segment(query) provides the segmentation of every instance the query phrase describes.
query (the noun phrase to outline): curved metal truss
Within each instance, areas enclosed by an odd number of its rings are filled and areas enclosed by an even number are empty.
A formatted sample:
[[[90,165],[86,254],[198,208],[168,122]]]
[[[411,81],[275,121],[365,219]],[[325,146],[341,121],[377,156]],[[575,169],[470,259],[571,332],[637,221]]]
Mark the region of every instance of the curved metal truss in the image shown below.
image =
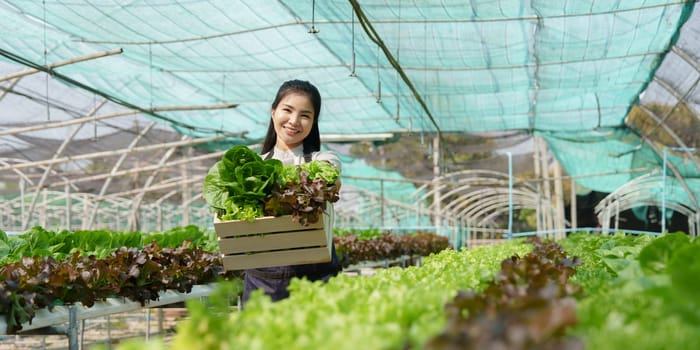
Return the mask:
[[[365,189],[351,186],[343,186],[341,195],[343,199],[342,203],[338,202],[334,207],[337,223],[342,227],[354,227],[379,228],[381,229],[389,227],[393,228],[412,229],[420,228],[430,224],[429,218],[424,212],[419,205],[412,205],[393,200]]]
[[[516,210],[529,209],[536,211],[538,220],[547,230],[545,217],[558,215],[554,204],[548,200],[533,186],[527,182],[517,179],[510,179],[508,174],[496,171],[486,170],[466,170],[443,175],[437,178],[431,183],[420,186],[416,192],[415,203],[429,203],[424,210],[431,215],[439,217],[442,226],[447,227],[449,236],[465,236],[466,240],[497,237],[509,232],[502,228],[504,220]]]
[[[98,229],[131,230],[129,218],[125,213],[133,212],[133,199],[126,197],[100,197],[94,194],[43,190],[36,200],[38,204],[38,214],[30,226],[38,225],[47,229],[56,230]],[[201,195],[194,196],[187,206],[164,201],[178,191],[171,191],[163,197],[138,207],[139,230],[143,232],[158,231],[186,224],[191,224],[204,227],[210,226],[212,214],[201,199]],[[6,231],[19,231],[26,214],[26,209],[29,202],[33,201],[33,193],[23,196],[17,196],[11,199],[0,201],[0,225]],[[92,210],[97,213],[92,223],[88,222],[89,214]]]
[[[52,229],[84,229],[107,228],[121,230],[155,230],[198,222],[206,226],[211,216],[206,209],[201,194],[201,186],[206,170],[223,152],[193,152],[196,145],[228,139],[229,133],[206,138],[193,138],[155,127],[156,123],[152,122],[135,130],[113,128],[119,131],[101,136],[100,144],[76,137],[77,133],[87,125],[98,120],[117,119],[135,115],[142,111],[127,110],[99,115],[95,114],[105,103],[97,103],[86,117],[26,126],[14,126],[0,131],[1,136],[29,140],[36,147],[0,155],[0,185],[10,188],[0,203],[0,220],[3,230],[21,232],[37,224]],[[63,139],[41,138],[30,134],[67,127],[71,128]],[[158,107],[158,109],[181,110],[231,108],[231,104],[210,106],[186,106]],[[24,159],[19,159],[20,152]]]
[[[596,205],[595,210],[596,215],[604,230],[608,230],[613,219],[616,230],[619,226],[619,216],[622,211],[638,207],[649,206],[661,207],[663,212],[668,208],[688,217],[689,234],[694,237],[700,232],[700,211],[692,204],[684,187],[675,179],[656,173],[652,173],[635,178],[608,195]],[[662,212],[661,219],[665,224],[666,217]]]

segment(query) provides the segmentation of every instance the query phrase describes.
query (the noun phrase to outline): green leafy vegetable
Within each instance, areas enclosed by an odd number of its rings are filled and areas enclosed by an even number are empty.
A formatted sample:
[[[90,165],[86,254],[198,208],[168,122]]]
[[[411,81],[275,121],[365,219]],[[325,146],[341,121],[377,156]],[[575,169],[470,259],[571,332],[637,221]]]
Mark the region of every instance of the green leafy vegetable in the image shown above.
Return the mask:
[[[689,242],[689,237],[684,234],[681,233],[677,234],[670,234],[664,235],[651,242],[640,251],[639,256],[639,261],[642,268],[646,273],[660,273],[664,271],[668,263],[675,251]]]
[[[339,170],[328,161],[322,161],[318,160],[305,163],[303,163],[300,167],[302,171],[306,171],[308,174],[308,178],[312,180],[320,179],[324,180],[328,184],[332,184],[336,181],[339,176]]]
[[[98,301],[113,297],[122,297],[138,302],[142,305],[151,300],[157,300],[160,292],[167,290],[175,290],[181,293],[189,293],[193,285],[212,282],[225,276],[220,255],[195,248],[188,241],[176,248],[162,248],[155,243],[148,244],[141,249],[122,247],[114,251],[102,260],[93,255],[82,255],[76,251],[64,260],[58,261],[49,256],[45,257],[37,256],[32,257],[24,256],[21,261],[0,267],[0,315],[4,316],[8,332],[15,332],[22,329],[22,324],[31,321],[39,309],[52,307],[59,304],[67,305],[79,302],[86,307],[91,307]]]
[[[273,159],[265,160],[245,146],[239,145],[231,148],[224,155],[209,171],[204,181],[203,194],[206,201],[221,220],[244,220],[251,221],[266,215],[272,216],[291,215],[294,220],[304,225],[318,221],[326,207],[326,203],[339,200],[339,170],[328,161],[316,160],[302,164],[284,166],[279,160]]]
[[[276,183],[283,166],[280,160],[273,159],[263,160],[260,156],[244,145],[237,145],[228,150],[221,159],[211,167],[204,181],[203,194],[204,198],[220,219],[227,220],[235,220],[235,219],[252,221],[257,217],[263,216],[264,199],[269,195],[272,185]]]
[[[297,177],[291,176],[283,183],[279,183],[274,187],[270,197],[265,202],[265,213],[272,216],[291,215],[293,220],[305,225],[319,221],[325,209],[328,202],[333,203],[339,200],[339,185],[338,181],[339,171],[328,162],[320,160],[315,160],[299,166],[287,166],[296,168]],[[287,170],[285,174],[290,174],[292,170]],[[312,173],[304,169],[311,169]],[[334,181],[329,183],[326,179]]]

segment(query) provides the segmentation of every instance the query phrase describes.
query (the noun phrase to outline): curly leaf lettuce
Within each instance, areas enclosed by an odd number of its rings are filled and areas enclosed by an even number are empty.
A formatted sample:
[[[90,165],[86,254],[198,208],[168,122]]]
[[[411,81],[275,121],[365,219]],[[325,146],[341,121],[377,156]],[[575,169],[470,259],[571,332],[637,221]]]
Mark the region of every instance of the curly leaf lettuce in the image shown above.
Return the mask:
[[[312,180],[319,179],[323,179],[327,184],[331,184],[335,182],[338,178],[340,174],[340,170],[327,161],[315,160],[301,165],[301,170],[308,172],[308,177]]]

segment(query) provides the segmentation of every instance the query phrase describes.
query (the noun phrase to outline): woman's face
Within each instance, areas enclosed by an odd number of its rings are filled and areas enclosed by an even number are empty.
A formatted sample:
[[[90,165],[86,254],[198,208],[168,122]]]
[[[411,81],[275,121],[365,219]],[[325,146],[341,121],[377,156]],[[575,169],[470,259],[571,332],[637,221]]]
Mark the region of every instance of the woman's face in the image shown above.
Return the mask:
[[[315,114],[313,105],[311,101],[306,95],[297,93],[290,93],[280,100],[276,108],[272,110],[272,117],[277,137],[276,147],[287,150],[293,148],[301,144],[311,131],[314,122]]]

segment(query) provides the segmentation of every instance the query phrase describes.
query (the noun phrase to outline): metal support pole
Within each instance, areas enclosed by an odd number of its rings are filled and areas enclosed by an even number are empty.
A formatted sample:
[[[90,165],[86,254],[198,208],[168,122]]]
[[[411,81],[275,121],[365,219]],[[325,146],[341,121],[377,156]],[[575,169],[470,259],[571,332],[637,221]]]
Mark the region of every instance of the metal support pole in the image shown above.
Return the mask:
[[[696,216],[694,215],[690,216],[688,216],[688,224],[689,232],[688,232],[691,237],[695,237],[695,226],[693,218]]]
[[[555,226],[556,232],[555,237],[558,239],[563,239],[565,235],[566,224],[565,213],[564,192],[562,178],[562,169],[561,165],[556,158],[553,157],[554,183],[554,189],[555,197],[553,202],[556,208],[556,222]]]
[[[548,211],[543,209],[545,226],[545,230],[551,230],[555,229],[554,222],[554,217],[553,202],[551,192],[551,185],[549,173],[550,164],[548,157],[548,150],[546,142],[543,138],[539,137],[538,140],[541,157],[540,159],[541,163],[541,170],[543,189],[545,200],[549,207]]]
[[[512,230],[513,224],[513,180],[512,157],[512,152],[506,152],[508,157],[508,236],[511,240],[513,232]]]
[[[190,175],[189,167],[191,163],[183,163],[181,166],[181,171],[183,180],[182,189],[182,226],[186,226],[190,224],[190,209],[191,187],[189,183],[185,180],[188,180]],[[188,146],[186,153],[186,158],[191,158],[193,155],[193,148]]]
[[[80,349],[84,349],[84,334],[85,334],[84,330],[86,329],[86,319],[82,319],[81,321],[81,325],[80,329],[84,331],[82,331],[80,333],[80,342],[79,347]]]
[[[667,148],[664,148],[663,153],[663,159],[662,182],[662,198],[661,221],[661,234],[665,233],[666,229],[665,224],[666,226],[665,217],[666,195],[666,178],[667,156]]]
[[[662,181],[662,185],[663,191],[662,191],[661,228],[661,233],[666,233],[666,183],[667,161],[667,150],[679,151],[688,152],[692,152],[696,150],[695,148],[683,147],[665,147],[663,151],[663,160]],[[694,196],[694,193],[690,192],[689,191],[688,196]],[[689,198],[695,202],[696,202],[696,198]],[[682,177],[678,179],[682,182]]]
[[[83,214],[81,220],[81,226],[80,226],[82,230],[86,230],[88,227],[88,221],[85,219],[88,218],[89,209],[88,206],[89,203],[88,196],[85,192],[82,197],[82,204]]]
[[[538,136],[533,136],[534,149],[533,156],[533,160],[534,178],[537,180],[535,185],[536,187],[536,226],[537,231],[542,231],[544,222],[543,217],[543,207],[541,203],[541,194],[542,184],[540,180],[540,170],[541,164],[539,159],[540,157]]]
[[[41,209],[41,215],[40,224],[43,228],[47,228],[47,217],[48,195],[48,190],[44,190],[40,192],[43,194],[43,205]],[[31,216],[32,213],[31,210],[28,212],[27,223],[29,223]],[[35,193],[34,198],[35,198],[39,195]],[[27,229],[27,227],[23,227],[23,231]]]
[[[108,350],[111,349],[112,340],[111,335],[111,319],[110,315],[107,315],[106,318],[107,326],[106,324],[107,332],[107,338]]]
[[[67,230],[71,230],[71,209],[72,211],[71,204],[72,206],[71,200],[71,196],[70,187],[67,183],[65,186],[65,193],[66,209],[66,213],[65,217],[66,219],[66,223],[65,227]]]
[[[380,179],[380,198],[379,196],[380,204],[380,226],[383,227],[385,226],[385,216],[384,209],[385,204],[384,197],[385,196],[384,191],[384,181]]]
[[[51,69],[63,66],[85,61],[103,57],[115,55],[123,53],[123,49],[119,48],[106,51],[96,53],[73,58],[66,60],[46,65],[45,68]],[[24,70],[0,77],[0,82],[19,78],[40,72],[40,69],[29,68]]]
[[[620,207],[620,203],[619,199],[616,199],[615,202],[615,231],[618,231],[619,229],[619,223]]]
[[[162,208],[159,204],[156,208],[156,230],[159,232],[163,232],[163,217]]]
[[[571,213],[571,228],[575,230],[577,227],[577,204],[576,187],[576,183],[574,178],[572,176],[571,181],[571,203],[570,207]]]
[[[163,308],[157,308],[158,318],[158,334],[162,334],[164,330],[164,312]]]
[[[149,341],[150,339],[150,335],[151,331],[150,328],[151,314],[151,310],[150,308],[146,308],[146,332],[145,337],[146,341]]]
[[[20,196],[20,218],[19,223],[20,221],[20,227],[22,226],[24,222],[25,212],[25,193],[24,195],[25,189],[25,182],[24,178],[20,178],[19,182]]]
[[[433,137],[433,170],[434,192],[434,224],[436,228],[437,233],[440,234],[442,230],[441,228],[442,224],[441,219],[441,198],[439,178],[440,174],[439,162],[440,152],[440,146],[439,137]]]
[[[78,334],[79,336],[79,325],[77,321],[77,313],[76,306],[72,305],[68,307],[69,315],[69,323],[67,331],[67,335],[69,339],[69,350],[79,350]]]

